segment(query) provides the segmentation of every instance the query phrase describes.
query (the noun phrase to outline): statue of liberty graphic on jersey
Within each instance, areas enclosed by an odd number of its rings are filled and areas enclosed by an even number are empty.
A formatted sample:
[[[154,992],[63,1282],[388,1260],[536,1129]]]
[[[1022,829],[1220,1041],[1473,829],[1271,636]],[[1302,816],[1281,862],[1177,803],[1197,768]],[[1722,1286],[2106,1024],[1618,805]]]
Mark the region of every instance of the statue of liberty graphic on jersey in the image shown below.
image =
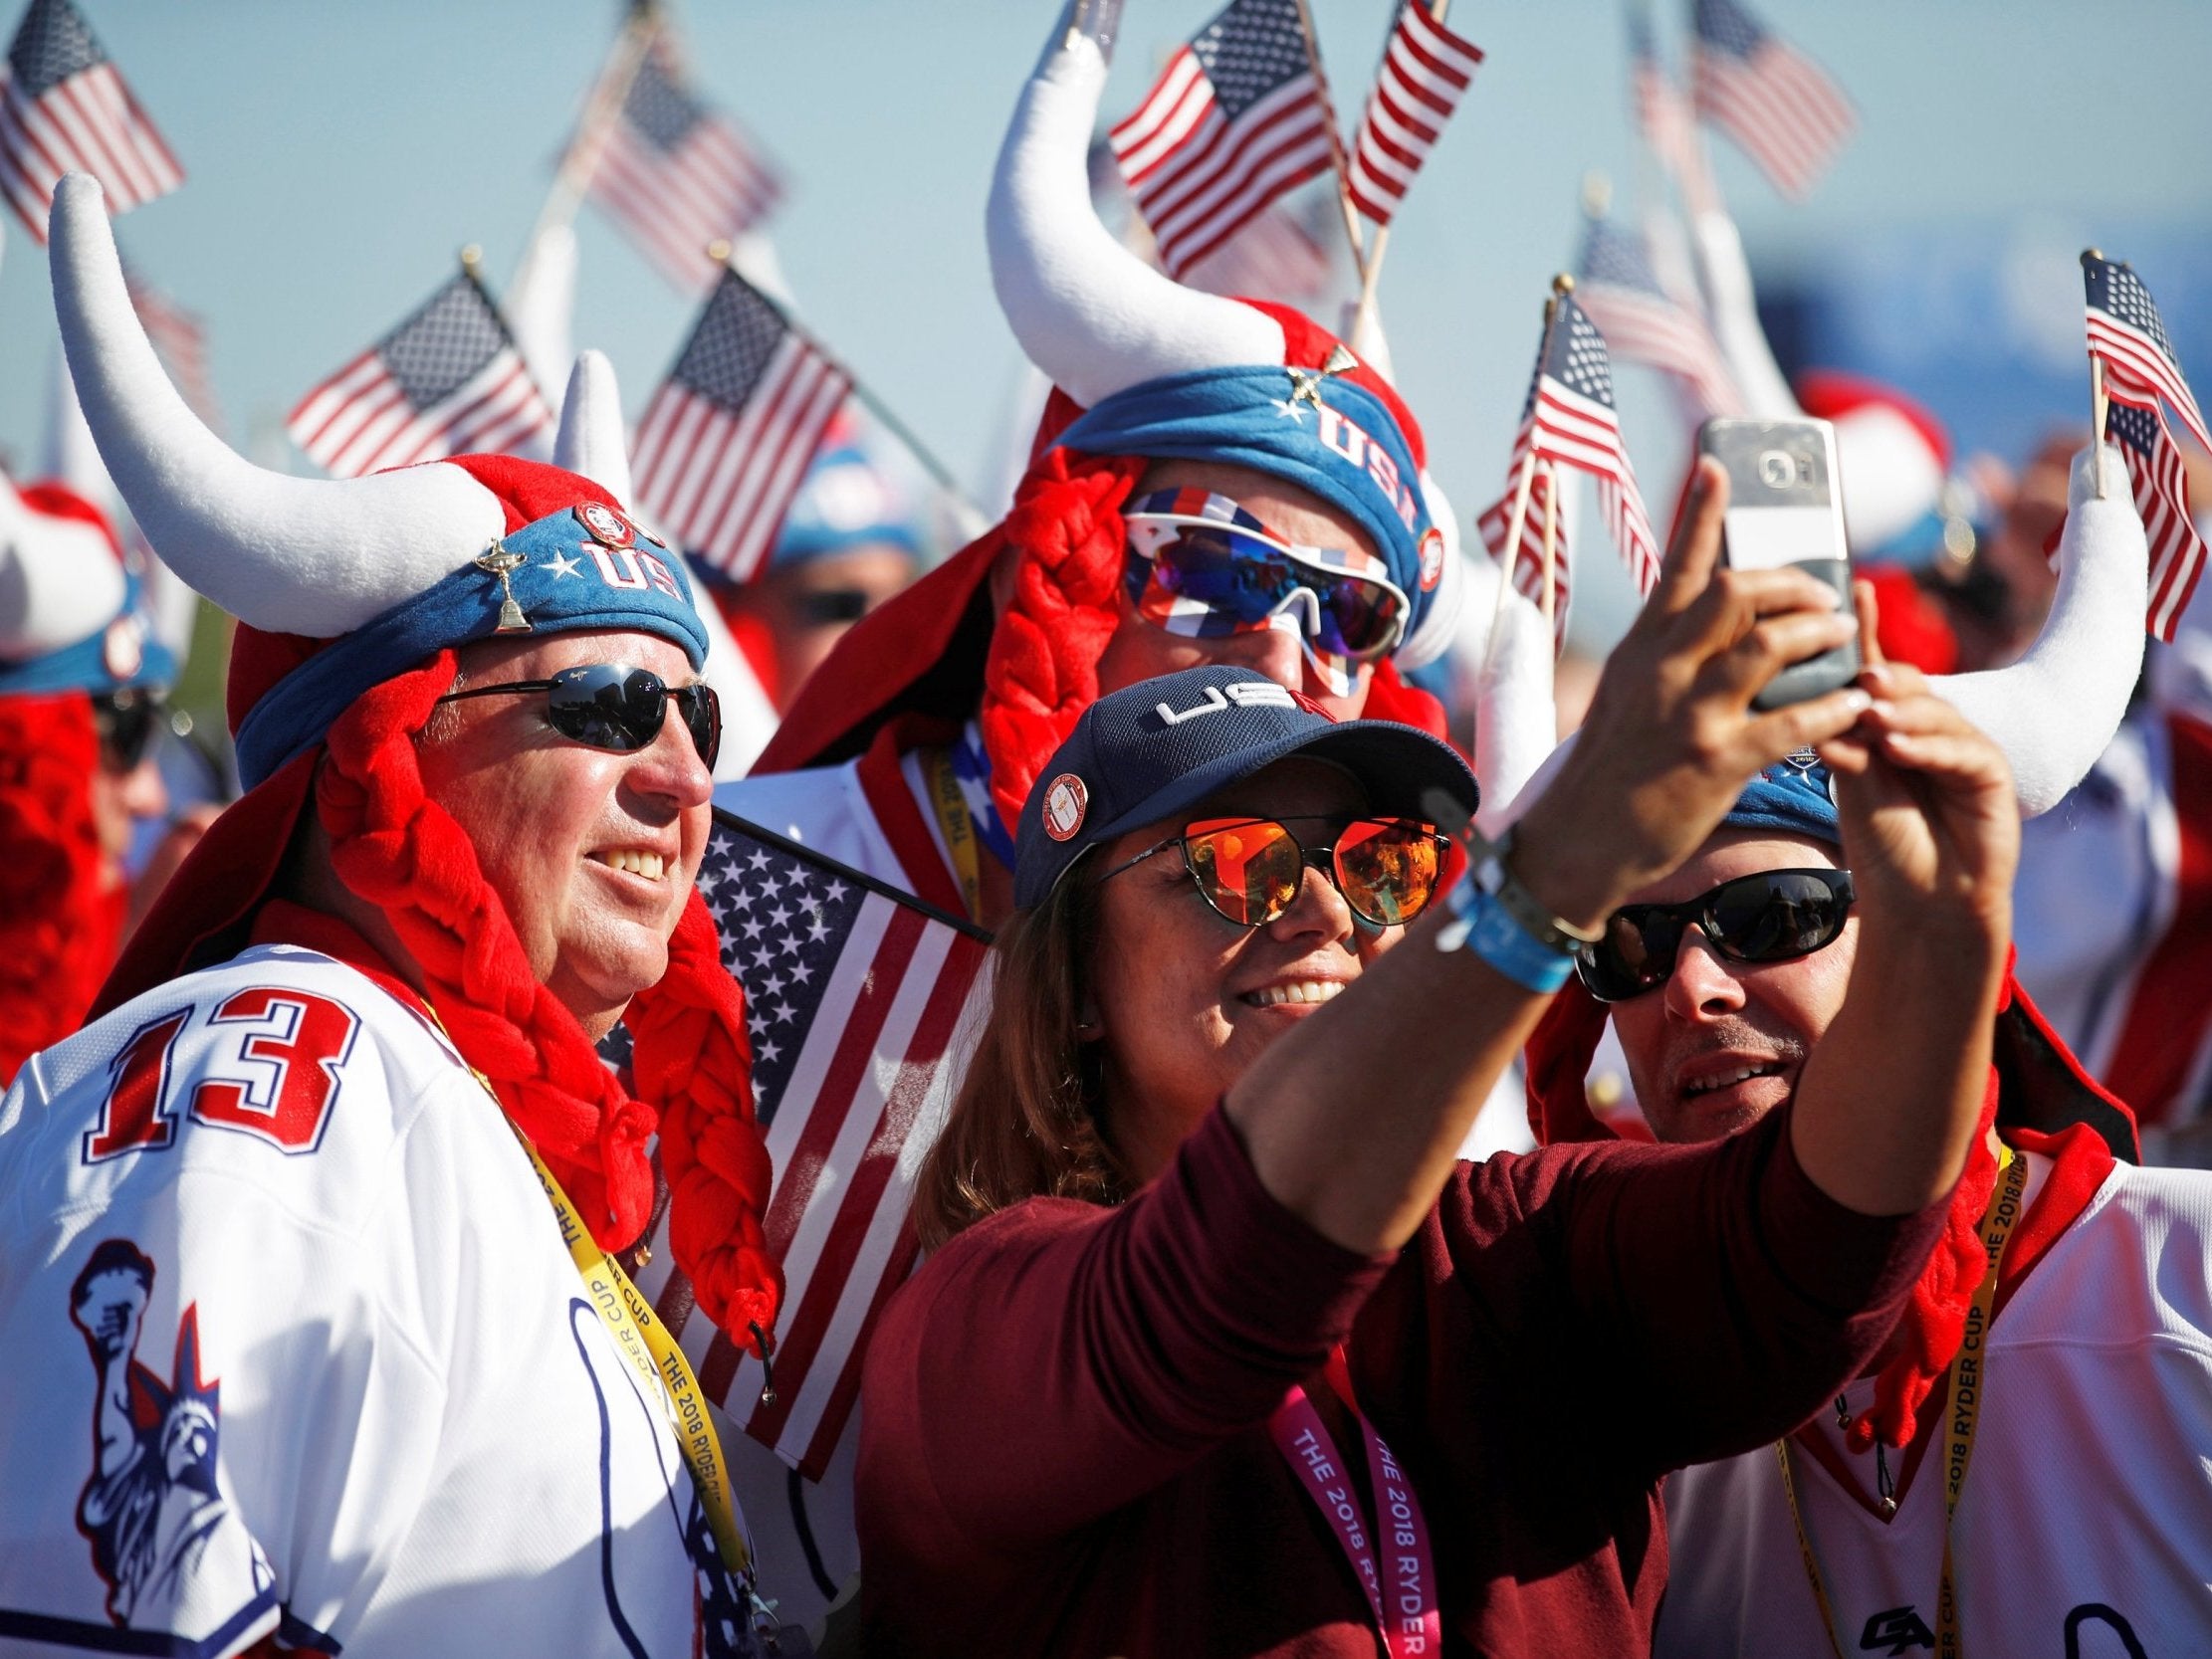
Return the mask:
[[[109,1586],[107,1609],[118,1627],[168,1631],[209,1628],[266,1596],[273,1578],[262,1553],[218,1487],[219,1382],[200,1378],[196,1303],[180,1319],[171,1380],[165,1384],[135,1356],[155,1274],[153,1261],[126,1240],[111,1239],[99,1244],[71,1289],[71,1316],[86,1338],[99,1382],[94,1415],[95,1470],[81,1494],[77,1522],[92,1545],[94,1567]]]

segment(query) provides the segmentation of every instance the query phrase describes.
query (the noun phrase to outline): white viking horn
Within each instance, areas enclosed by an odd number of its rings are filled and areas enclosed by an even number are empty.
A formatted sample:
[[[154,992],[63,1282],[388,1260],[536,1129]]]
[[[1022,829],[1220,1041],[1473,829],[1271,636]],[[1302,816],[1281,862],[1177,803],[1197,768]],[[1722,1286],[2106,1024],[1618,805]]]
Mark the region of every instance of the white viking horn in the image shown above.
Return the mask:
[[[33,512],[6,478],[0,475],[0,662],[26,662],[89,638],[121,613],[126,593],[124,573],[103,533],[91,523]]]
[[[2116,732],[2137,679],[2145,648],[2144,619],[2148,604],[2147,543],[2118,450],[2101,445],[2107,494],[2098,500],[2091,466],[2097,451],[2086,449],[2076,460],[2070,486],[2070,508],[2060,545],[2060,579],[2050,612],[2037,641],[2019,661],[2003,669],[1930,679],[1931,686],[2002,746],[2012,764],[2023,817],[2051,810],[2087,773]]]
[[[129,302],[99,184],[86,174],[62,179],[52,209],[50,259],[58,319],[85,416],[115,485],[156,553],[193,588],[255,628],[327,638],[349,632],[460,567],[501,534],[506,518],[496,498],[459,468],[433,464],[345,482],[300,480],[252,466],[200,423],[169,383]]]
[[[628,511],[634,496],[618,385],[610,360],[599,350],[587,349],[577,356],[568,379],[552,464],[596,483]]]
[[[1191,290],[1152,269],[1114,238],[1099,220],[1088,190],[1087,153],[1107,70],[1106,52],[1086,25],[1063,26],[1022,93],[996,163],[985,224],[995,290],[1011,329],[1028,357],[1070,396],[1086,407],[1140,382],[1207,367],[1282,363],[1286,346],[1279,326],[1253,307]]]

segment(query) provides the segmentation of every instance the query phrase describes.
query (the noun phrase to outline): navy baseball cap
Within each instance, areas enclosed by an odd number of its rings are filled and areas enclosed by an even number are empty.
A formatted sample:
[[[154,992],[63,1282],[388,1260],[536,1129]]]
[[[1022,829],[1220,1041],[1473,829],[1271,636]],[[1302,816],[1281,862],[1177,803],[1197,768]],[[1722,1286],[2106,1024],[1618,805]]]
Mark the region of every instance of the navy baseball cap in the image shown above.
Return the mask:
[[[1016,832],[1015,905],[1025,909],[1040,903],[1088,849],[1142,826],[1174,818],[1217,791],[1293,754],[1342,765],[1365,788],[1376,811],[1416,812],[1425,790],[1440,787],[1472,813],[1479,795],[1472,771],[1449,745],[1413,726],[1382,721],[1337,722],[1281,686],[1248,670],[1213,664],[1141,682],[1101,698],[1089,708],[1040,773],[1024,805]]]

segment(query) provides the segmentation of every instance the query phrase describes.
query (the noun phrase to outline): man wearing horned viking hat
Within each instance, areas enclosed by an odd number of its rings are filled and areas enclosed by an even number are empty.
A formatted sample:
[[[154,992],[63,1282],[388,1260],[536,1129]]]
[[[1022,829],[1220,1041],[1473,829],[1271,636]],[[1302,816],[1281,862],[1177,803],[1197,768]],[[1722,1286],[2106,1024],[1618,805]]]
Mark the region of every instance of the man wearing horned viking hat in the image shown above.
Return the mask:
[[[1085,159],[1105,80],[1114,6],[1092,3],[1055,41],[1023,91],[998,158],[986,221],[995,289],[1017,341],[1054,384],[1029,468],[1002,522],[855,627],[791,708],[752,777],[723,796],[738,812],[991,926],[1010,909],[1011,825],[1040,766],[1099,693],[1202,661],[1257,670],[1340,715],[1398,719],[1441,732],[1441,709],[1399,677],[1447,648],[1464,578],[1449,508],[1429,477],[1422,431],[1388,380],[1326,330],[1285,307],[1203,295],[1146,266],[1102,226],[1092,205]]]
[[[246,794],[217,821],[143,924],[82,1033],[30,1059],[0,1111],[0,1337],[9,1355],[11,1409],[0,1416],[0,1634],[111,1650],[111,1549],[78,1529],[93,1389],[83,1345],[119,1341],[72,1288],[96,1260],[135,1263],[129,1333],[178,1368],[118,1394],[117,1434],[166,1393],[202,1401],[193,1477],[244,1526],[253,1547],[183,1555],[156,1624],[176,1649],[222,1656],[267,1643],[331,1653],[755,1652],[758,1601],[721,1451],[686,1363],[610,1258],[645,1233],[654,1200],[653,1136],[671,1193],[671,1246],[713,1322],[748,1345],[773,1326],[779,1284],[761,1242],[768,1161],[751,1114],[743,1007],[692,882],[706,838],[719,705],[698,677],[706,642],[681,562],[627,517],[618,419],[602,362],[579,365],[554,466],[472,456],[339,484],[294,480],[250,467],[196,422],[166,381],[130,309],[97,184],[72,176],[57,193],[51,249],[57,306],[74,375],[103,458],[152,545],[185,580],[238,616],[228,701]],[[620,1017],[636,1039],[633,1099],[591,1045]]]
[[[129,896],[122,862],[137,821],[166,812],[167,795],[149,753],[162,690],[176,674],[175,657],[154,631],[138,574],[129,569],[109,519],[92,501],[56,480],[19,488],[0,475],[0,1086],[34,1053],[78,1028],[121,944]]]

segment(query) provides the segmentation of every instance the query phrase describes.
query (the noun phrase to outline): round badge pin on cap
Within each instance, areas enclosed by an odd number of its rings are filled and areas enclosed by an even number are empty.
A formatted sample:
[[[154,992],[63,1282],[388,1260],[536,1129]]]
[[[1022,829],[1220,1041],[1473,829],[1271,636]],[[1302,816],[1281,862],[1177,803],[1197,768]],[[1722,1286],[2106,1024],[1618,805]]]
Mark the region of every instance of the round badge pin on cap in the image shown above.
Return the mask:
[[[587,502],[577,506],[573,511],[577,519],[588,534],[603,545],[617,548],[630,547],[635,541],[635,529],[619,513],[601,503]]]
[[[1072,773],[1061,773],[1048,784],[1042,807],[1041,822],[1046,834],[1056,841],[1065,842],[1079,832],[1087,813],[1087,788],[1079,777]]]
[[[1446,553],[1444,536],[1440,530],[1433,526],[1424,533],[1419,546],[1419,581],[1421,589],[1426,592],[1435,590],[1442,576]]]

